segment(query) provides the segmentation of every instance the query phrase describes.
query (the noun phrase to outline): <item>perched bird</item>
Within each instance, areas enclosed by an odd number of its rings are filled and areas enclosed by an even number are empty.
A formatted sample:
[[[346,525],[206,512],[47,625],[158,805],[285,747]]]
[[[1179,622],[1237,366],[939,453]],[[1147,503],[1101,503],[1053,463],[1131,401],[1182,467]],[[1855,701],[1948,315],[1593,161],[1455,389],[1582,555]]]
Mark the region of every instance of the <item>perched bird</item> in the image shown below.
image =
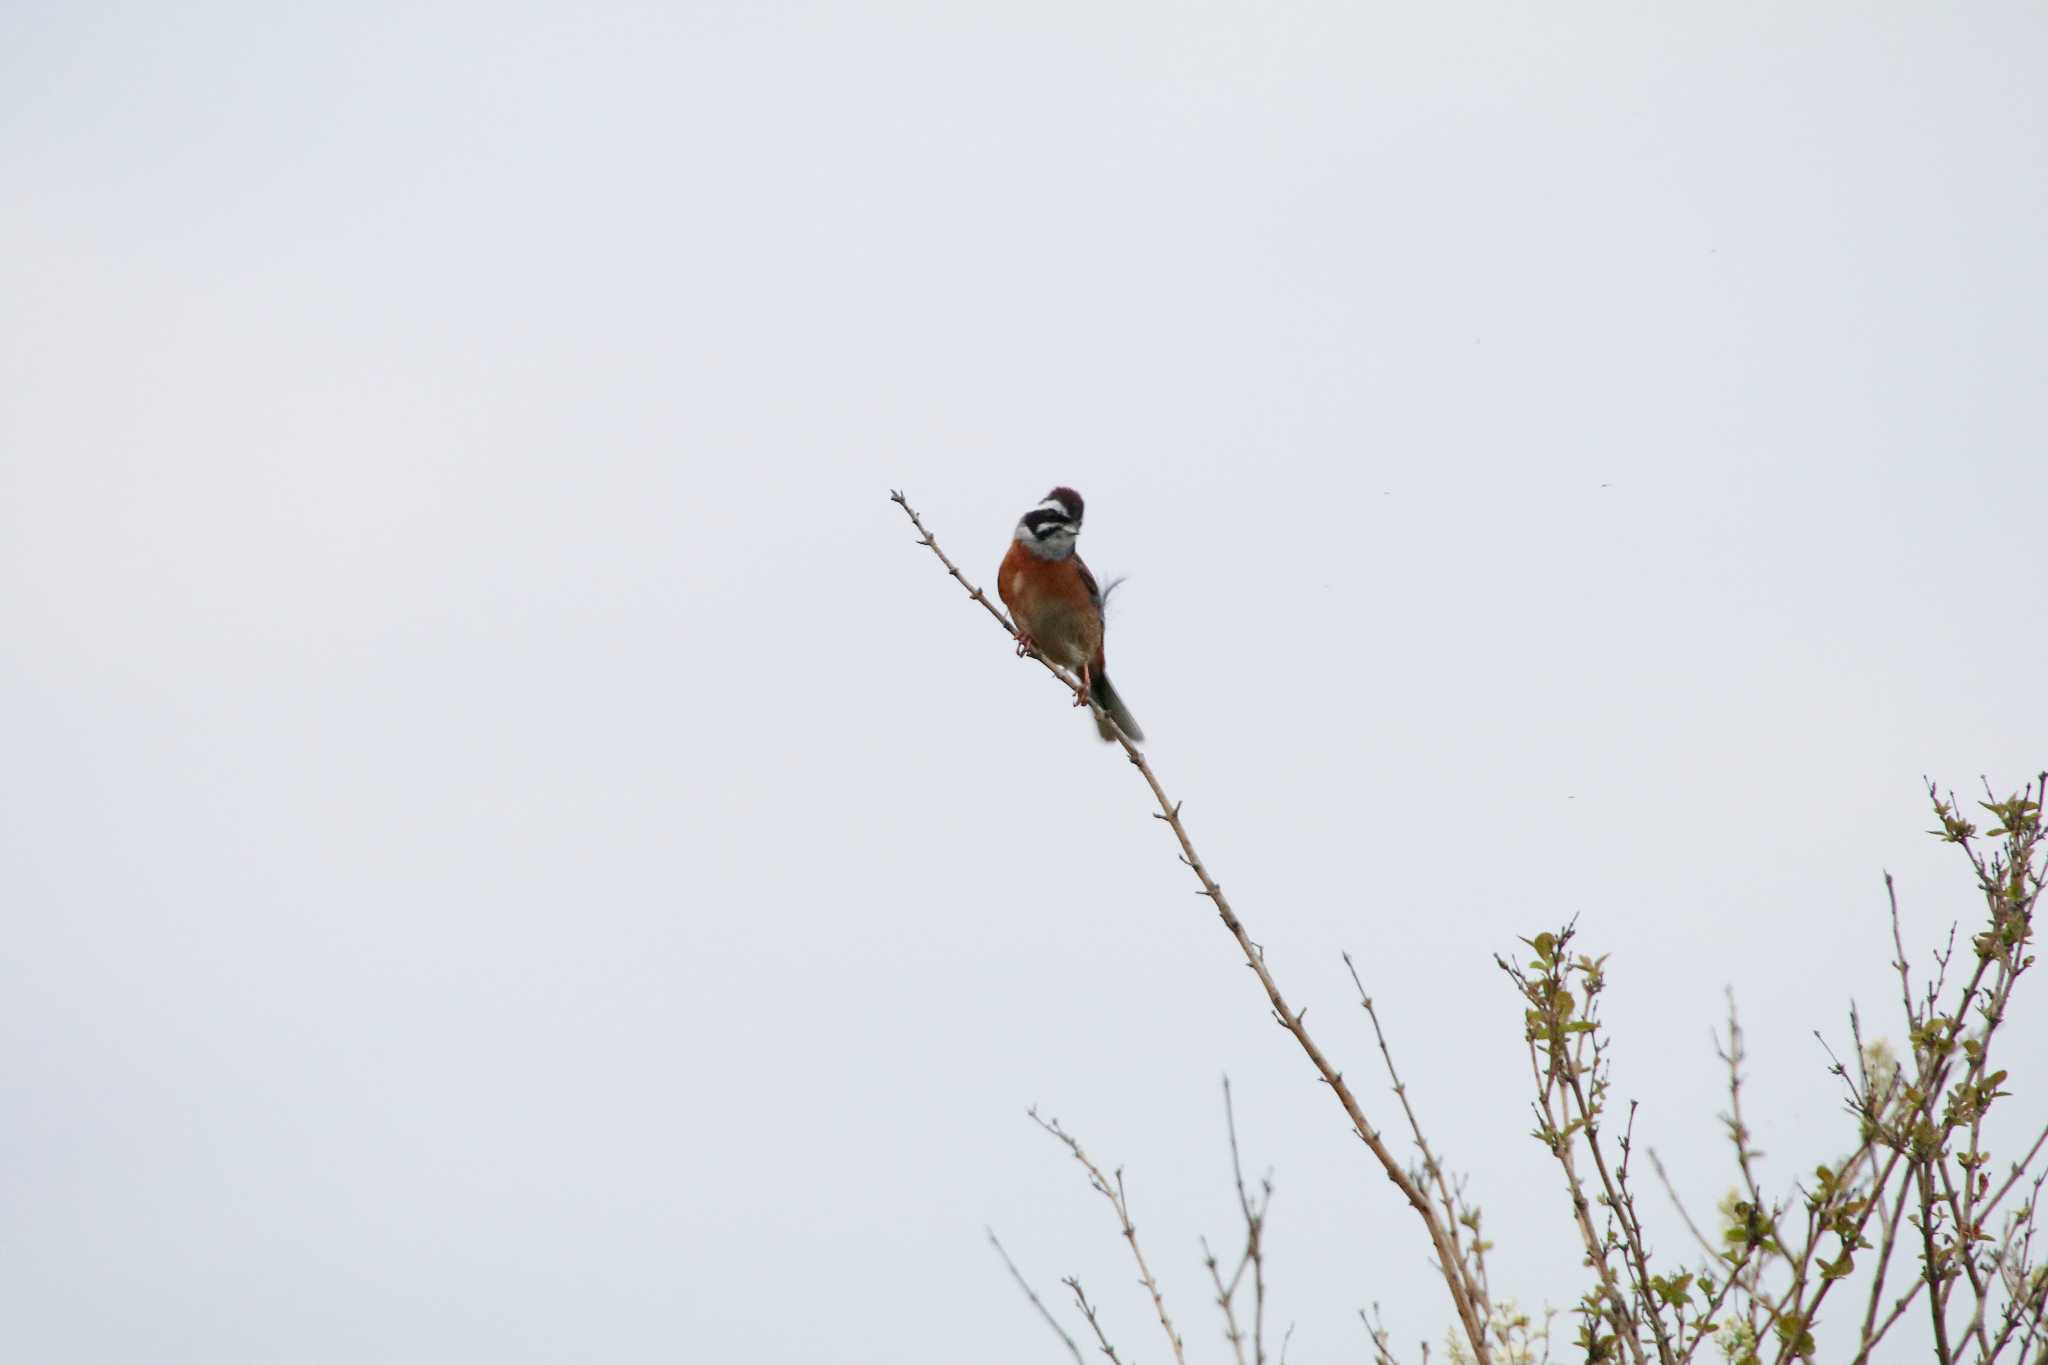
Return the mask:
[[[1072,488],[1057,487],[1020,519],[998,575],[998,590],[1016,625],[1019,654],[1032,650],[1077,674],[1088,697],[1133,741],[1142,741],[1143,733],[1107,677],[1104,658],[1104,596],[1095,579],[1074,550],[1083,519],[1083,500]],[[1109,722],[1098,718],[1098,729],[1104,741],[1116,739]]]

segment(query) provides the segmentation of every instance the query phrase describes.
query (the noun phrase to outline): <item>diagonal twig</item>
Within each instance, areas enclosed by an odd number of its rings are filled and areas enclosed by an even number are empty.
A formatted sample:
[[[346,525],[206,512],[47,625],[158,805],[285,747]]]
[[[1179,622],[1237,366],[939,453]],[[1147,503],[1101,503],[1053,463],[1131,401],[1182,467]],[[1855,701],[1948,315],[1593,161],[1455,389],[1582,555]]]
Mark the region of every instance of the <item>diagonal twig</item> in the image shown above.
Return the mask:
[[[1069,1276],[1062,1281],[1072,1292],[1081,1311],[1097,1339],[1100,1352],[1108,1358],[1113,1365],[1123,1365],[1116,1350],[1108,1340],[1099,1322],[1095,1308],[1088,1300],[1077,1276]]]
[[[1084,1365],[1084,1359],[1077,1344],[1043,1303],[1014,1263],[992,1229],[985,1228],[988,1239],[1003,1261],[1013,1279],[1040,1315],[1062,1340],[1078,1365]]]

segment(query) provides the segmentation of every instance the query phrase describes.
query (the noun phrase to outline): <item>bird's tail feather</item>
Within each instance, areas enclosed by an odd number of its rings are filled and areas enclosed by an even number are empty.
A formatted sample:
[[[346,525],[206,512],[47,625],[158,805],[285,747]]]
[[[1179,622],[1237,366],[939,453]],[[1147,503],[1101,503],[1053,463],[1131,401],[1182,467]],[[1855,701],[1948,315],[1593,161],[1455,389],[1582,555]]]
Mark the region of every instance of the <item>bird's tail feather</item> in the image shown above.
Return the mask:
[[[1134,717],[1104,673],[1098,669],[1092,674],[1091,689],[1093,700],[1133,742],[1143,742],[1144,735]],[[1116,736],[1106,721],[1097,718],[1098,732],[1103,740],[1113,742]]]

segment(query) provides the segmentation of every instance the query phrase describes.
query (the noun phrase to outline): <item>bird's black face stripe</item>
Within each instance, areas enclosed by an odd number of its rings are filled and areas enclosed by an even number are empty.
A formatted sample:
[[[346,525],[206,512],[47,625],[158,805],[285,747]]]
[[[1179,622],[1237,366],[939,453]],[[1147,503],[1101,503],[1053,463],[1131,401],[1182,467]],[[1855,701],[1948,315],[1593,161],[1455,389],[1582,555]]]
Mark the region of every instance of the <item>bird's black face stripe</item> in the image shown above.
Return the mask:
[[[1023,522],[1035,537],[1042,540],[1061,528],[1072,528],[1073,522],[1060,511],[1049,509],[1036,509],[1024,515]]]

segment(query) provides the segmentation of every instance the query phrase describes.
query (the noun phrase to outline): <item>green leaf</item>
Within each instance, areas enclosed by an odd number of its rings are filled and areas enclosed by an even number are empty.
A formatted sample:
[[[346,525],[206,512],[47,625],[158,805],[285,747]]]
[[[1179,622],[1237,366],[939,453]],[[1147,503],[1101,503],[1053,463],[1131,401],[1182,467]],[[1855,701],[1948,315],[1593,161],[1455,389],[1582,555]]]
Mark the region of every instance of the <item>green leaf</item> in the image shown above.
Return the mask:
[[[1669,1306],[1682,1308],[1688,1303],[1693,1276],[1690,1272],[1675,1277],[1665,1276],[1652,1276],[1651,1286],[1660,1299]]]

